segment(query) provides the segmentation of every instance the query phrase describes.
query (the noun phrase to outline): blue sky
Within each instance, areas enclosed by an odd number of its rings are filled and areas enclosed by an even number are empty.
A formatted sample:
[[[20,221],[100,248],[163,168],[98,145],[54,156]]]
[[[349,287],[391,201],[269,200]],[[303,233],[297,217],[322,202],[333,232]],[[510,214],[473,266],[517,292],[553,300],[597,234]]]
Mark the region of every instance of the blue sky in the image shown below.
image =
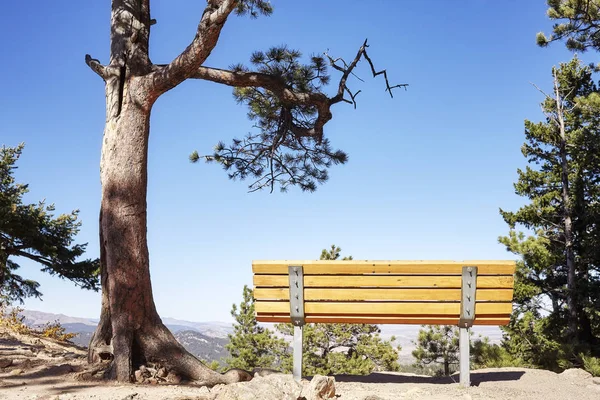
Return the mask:
[[[325,128],[333,145],[350,153],[349,163],[330,170],[330,181],[311,194],[294,189],[287,193],[247,193],[247,183],[230,181],[218,165],[190,164],[187,157],[194,149],[206,155],[218,141],[241,136],[252,129],[244,108],[233,101],[231,89],[207,82],[188,81],[160,98],[153,109],[150,138],[148,212],[149,245],[155,301],[161,316],[201,321],[229,319],[231,304],[240,300],[243,284],[251,284],[251,259],[313,259],[334,242],[356,259],[514,259],[496,239],[508,231],[497,209],[515,209],[523,202],[512,191],[517,168],[525,165],[521,152],[524,118],[539,120],[541,95],[529,83],[549,87],[551,66],[571,58],[561,43],[542,50],[535,45],[535,32],[551,30],[544,0],[379,1],[273,1],[275,12],[270,18],[231,17],[206,65],[223,68],[249,59],[251,51],[285,43],[308,54],[326,52],[351,59],[366,37],[370,42],[369,54],[378,68],[386,68],[392,83],[410,83],[408,91],[397,90],[394,99],[388,98],[381,79],[370,79],[366,64],[356,72],[365,82],[353,81],[352,88],[362,89],[357,110],[341,103],[334,111],[334,118]],[[103,82],[83,63],[86,52],[106,63],[109,49],[109,2],[58,0],[51,2],[8,2],[0,15],[0,43],[4,59],[0,66],[0,145],[27,144],[15,176],[31,185],[27,200],[33,202],[44,198],[56,204],[59,213],[79,208],[84,225],[77,241],[89,243],[87,256],[98,257],[99,163],[104,116]],[[155,63],[166,63],[180,52],[193,37],[204,2],[188,0],[152,0],[152,14],[159,22],[152,29],[151,56]],[[26,308],[78,316],[97,317],[100,309],[100,294],[81,291],[68,282],[40,274],[38,266],[23,260],[21,274],[40,281],[44,301],[27,300]],[[594,61],[593,55],[583,54],[584,61]]]

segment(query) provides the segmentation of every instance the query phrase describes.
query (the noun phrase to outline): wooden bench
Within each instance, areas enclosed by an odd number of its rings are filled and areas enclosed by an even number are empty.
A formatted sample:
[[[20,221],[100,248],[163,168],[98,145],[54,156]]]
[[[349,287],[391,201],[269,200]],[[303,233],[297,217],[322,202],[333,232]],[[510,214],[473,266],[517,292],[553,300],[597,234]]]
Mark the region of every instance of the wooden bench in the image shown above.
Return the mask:
[[[469,367],[469,328],[473,325],[508,325],[512,307],[515,261],[322,261],[280,261],[253,261],[253,275],[256,320],[260,322],[283,323],[293,322],[294,326],[293,353],[293,376],[300,380],[302,372],[302,326],[307,323],[414,324],[445,325],[457,325],[460,329],[460,383],[465,386],[470,386]]]

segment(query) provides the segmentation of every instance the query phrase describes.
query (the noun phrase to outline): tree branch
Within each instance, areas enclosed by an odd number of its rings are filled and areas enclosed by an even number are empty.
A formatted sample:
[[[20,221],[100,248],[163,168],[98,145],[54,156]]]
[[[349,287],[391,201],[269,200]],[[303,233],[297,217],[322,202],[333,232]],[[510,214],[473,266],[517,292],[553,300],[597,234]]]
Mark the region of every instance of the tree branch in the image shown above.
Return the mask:
[[[107,66],[102,65],[99,60],[92,58],[89,54],[85,54],[85,60],[86,64],[97,74],[104,80],[106,80],[112,76],[116,76],[118,73],[117,69]]]
[[[160,93],[166,92],[185,80],[191,77],[207,58],[217,43],[222,29],[228,17],[231,13],[238,5],[238,1],[234,0],[208,0],[208,4],[205,9],[198,25],[195,37],[185,50],[167,65],[154,71],[149,77],[153,83],[154,87]]]

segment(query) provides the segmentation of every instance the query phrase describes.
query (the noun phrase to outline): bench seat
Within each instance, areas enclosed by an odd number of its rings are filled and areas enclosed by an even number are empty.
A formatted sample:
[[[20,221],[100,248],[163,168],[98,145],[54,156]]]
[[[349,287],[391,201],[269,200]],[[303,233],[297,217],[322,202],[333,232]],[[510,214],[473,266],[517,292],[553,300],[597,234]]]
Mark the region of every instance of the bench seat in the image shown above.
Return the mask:
[[[460,360],[461,384],[469,386],[469,328],[473,325],[508,325],[511,315],[516,262],[487,260],[448,261],[290,260],[269,260],[252,262],[256,319],[260,322],[281,323],[294,323],[294,377],[300,380],[302,369],[302,326],[306,323],[412,324],[437,325],[457,325],[460,329]]]
[[[512,308],[515,261],[505,261],[324,261],[288,260],[284,261],[253,261],[255,307],[257,320],[261,322],[291,322],[289,298],[289,266],[303,266],[304,315],[306,323],[353,323],[458,325],[460,314],[462,275],[463,266],[477,266],[475,325],[508,325]]]

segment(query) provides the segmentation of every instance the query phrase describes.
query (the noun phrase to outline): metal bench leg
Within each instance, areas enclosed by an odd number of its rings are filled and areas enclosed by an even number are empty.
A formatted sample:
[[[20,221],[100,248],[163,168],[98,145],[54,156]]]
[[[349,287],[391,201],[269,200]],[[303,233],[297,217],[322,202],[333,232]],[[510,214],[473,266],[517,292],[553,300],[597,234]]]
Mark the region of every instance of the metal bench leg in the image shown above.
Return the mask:
[[[293,377],[296,381],[300,381],[302,377],[303,347],[302,349],[303,341],[303,326],[294,326],[293,351]]]
[[[470,387],[470,345],[469,328],[459,327],[460,335],[459,339],[460,355],[460,385],[464,387]]]

